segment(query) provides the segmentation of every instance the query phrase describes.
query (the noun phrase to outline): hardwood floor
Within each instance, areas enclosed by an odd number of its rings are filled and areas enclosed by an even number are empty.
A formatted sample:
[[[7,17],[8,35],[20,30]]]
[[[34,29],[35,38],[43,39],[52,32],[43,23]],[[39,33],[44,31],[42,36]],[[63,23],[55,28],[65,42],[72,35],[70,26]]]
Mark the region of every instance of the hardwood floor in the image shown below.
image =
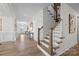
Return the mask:
[[[36,45],[37,43],[33,40],[29,40],[28,37],[23,34],[15,41],[17,42],[5,42],[1,44],[3,45],[0,45],[0,56],[44,56],[44,54],[38,49]],[[60,56],[79,56],[79,43],[72,48],[67,51]]]
[[[61,55],[62,56],[79,56],[79,43],[73,47]]]
[[[17,39],[16,42],[10,42],[2,43],[2,45],[0,45],[0,56],[44,56],[44,54],[37,48],[36,43],[34,40],[29,40],[23,33],[20,37],[20,38]]]

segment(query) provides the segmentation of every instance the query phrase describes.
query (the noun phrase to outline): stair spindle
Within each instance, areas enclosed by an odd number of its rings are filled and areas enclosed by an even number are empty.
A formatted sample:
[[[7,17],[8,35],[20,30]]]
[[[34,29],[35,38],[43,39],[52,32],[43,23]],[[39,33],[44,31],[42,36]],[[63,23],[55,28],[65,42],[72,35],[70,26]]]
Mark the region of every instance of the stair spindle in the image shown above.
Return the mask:
[[[40,32],[43,27],[43,26],[40,28],[38,28],[38,43],[40,46]]]

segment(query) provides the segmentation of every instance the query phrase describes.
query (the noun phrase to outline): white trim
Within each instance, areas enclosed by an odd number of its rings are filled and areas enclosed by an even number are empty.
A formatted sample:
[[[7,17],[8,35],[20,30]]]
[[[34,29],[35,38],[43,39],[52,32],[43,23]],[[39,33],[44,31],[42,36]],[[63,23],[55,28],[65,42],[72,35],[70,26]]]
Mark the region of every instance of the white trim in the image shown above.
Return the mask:
[[[37,44],[37,46],[46,56],[50,56],[48,53]]]
[[[63,41],[62,40],[63,39],[56,38],[56,36],[53,40],[55,41],[52,41],[58,43]],[[47,39],[45,39],[43,40],[49,43],[49,40]],[[61,41],[58,41],[56,40],[60,40]]]
[[[46,44],[42,42],[39,42],[47,48],[48,48],[50,47]]]
[[[45,39],[43,40],[49,43],[49,39]]]

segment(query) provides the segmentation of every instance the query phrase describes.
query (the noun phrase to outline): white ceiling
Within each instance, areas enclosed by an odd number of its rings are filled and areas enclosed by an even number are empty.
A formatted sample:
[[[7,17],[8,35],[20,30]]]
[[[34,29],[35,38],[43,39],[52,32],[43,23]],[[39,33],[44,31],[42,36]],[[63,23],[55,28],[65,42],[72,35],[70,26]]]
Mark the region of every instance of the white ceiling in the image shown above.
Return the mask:
[[[79,3],[66,3],[76,11],[79,13]]]
[[[39,11],[45,7],[49,5],[49,3],[14,3],[12,4],[8,4],[11,5],[13,8],[13,10],[15,14],[19,19],[20,21],[27,21],[28,23],[29,19],[31,19],[31,17],[37,13]],[[26,19],[27,20],[25,20],[25,19]]]

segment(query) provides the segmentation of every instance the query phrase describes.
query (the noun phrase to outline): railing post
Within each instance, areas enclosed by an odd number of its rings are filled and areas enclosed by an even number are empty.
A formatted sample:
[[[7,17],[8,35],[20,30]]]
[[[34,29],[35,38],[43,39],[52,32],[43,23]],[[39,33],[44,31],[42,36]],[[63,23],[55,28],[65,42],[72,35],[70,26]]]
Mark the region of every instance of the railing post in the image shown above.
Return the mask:
[[[40,44],[40,28],[38,28],[38,44]]]
[[[52,34],[53,36],[52,27],[50,33],[49,45],[49,52],[51,56],[53,53],[53,39]]]
[[[38,28],[38,44],[40,44],[40,32],[42,28],[43,30],[43,26],[40,28]]]

